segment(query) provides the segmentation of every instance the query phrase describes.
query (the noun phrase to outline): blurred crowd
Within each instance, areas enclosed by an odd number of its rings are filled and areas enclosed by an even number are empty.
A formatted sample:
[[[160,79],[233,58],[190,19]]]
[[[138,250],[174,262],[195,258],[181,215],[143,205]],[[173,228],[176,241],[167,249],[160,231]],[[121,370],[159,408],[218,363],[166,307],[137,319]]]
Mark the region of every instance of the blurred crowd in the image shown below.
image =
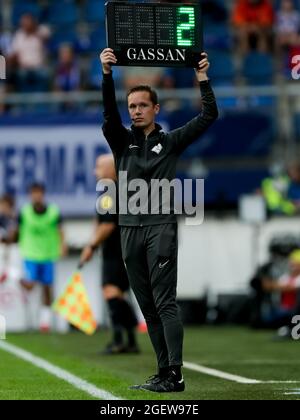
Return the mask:
[[[64,92],[95,89],[100,85],[100,67],[98,61],[98,51],[105,46],[104,11],[103,3],[92,0],[66,0],[50,2],[29,0],[25,2],[13,0],[10,20],[2,14],[0,30],[0,53],[6,57],[8,66],[6,88],[11,92],[59,91]],[[242,59],[248,54],[254,51],[260,54],[269,55],[283,65],[300,47],[300,10],[298,0],[240,0],[225,2],[218,0],[203,0],[205,49],[214,53],[227,51],[232,59]],[[115,77],[118,87],[127,89],[138,83],[146,83],[155,87],[174,88],[192,87],[193,81],[191,70],[179,70],[159,68],[138,69],[124,68],[116,70]],[[66,13],[64,19],[58,12]],[[90,10],[90,16],[83,11]],[[102,14],[102,21],[97,20]],[[93,6],[96,10],[93,16]],[[91,22],[94,16],[95,21]]]

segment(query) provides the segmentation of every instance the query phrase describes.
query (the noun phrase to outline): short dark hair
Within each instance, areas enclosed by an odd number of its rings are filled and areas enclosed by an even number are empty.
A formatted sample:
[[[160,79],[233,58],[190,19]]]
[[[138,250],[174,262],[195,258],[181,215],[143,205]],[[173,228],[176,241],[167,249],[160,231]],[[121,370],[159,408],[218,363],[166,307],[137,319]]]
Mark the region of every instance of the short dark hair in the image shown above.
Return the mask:
[[[139,85],[130,89],[127,94],[127,100],[132,93],[139,92],[147,92],[149,93],[151,102],[155,105],[159,104],[158,103],[158,95],[156,91],[149,86],[147,85]]]
[[[39,182],[35,182],[33,183],[29,186],[28,191],[30,193],[37,190],[43,192],[41,193],[45,193],[46,189],[44,184]]]

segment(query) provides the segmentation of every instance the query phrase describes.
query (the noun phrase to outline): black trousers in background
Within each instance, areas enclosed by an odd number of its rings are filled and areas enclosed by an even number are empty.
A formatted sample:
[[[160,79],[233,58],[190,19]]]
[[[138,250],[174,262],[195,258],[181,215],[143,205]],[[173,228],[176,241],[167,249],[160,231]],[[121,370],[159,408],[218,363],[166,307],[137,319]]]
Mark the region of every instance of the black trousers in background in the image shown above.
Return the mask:
[[[178,306],[176,302],[178,242],[177,229],[177,224],[165,224],[141,227],[121,227],[121,236],[122,252],[130,283],[146,321],[150,338],[156,354],[159,368],[163,368],[175,365],[182,365],[183,327]]]

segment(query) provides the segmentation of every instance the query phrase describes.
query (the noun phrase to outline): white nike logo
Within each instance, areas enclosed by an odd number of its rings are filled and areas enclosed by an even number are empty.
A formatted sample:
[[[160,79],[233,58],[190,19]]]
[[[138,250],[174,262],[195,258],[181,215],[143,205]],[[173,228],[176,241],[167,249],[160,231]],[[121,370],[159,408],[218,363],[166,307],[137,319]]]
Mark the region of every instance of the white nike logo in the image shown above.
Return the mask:
[[[184,378],[183,378],[179,381],[177,382],[180,384],[184,382]]]
[[[163,147],[160,143],[154,147],[151,151],[152,151],[159,155],[163,149]]]
[[[169,260],[164,263],[165,264],[160,263],[159,266],[160,269],[164,268],[169,262],[171,260]]]
[[[140,146],[135,145],[131,145],[130,144],[129,149],[140,148]]]

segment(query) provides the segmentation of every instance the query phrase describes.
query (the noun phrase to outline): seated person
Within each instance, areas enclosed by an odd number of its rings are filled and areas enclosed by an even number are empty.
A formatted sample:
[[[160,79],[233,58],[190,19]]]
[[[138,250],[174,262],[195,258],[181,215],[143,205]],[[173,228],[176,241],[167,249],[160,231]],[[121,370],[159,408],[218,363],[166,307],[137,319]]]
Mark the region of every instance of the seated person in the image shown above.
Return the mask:
[[[265,52],[269,51],[269,43],[272,32],[272,28],[274,21],[274,11],[270,0],[237,0],[232,15],[232,23],[235,29],[238,42],[238,46],[241,54],[245,54],[251,50],[251,43],[254,38],[257,44],[257,49],[261,52]]]

